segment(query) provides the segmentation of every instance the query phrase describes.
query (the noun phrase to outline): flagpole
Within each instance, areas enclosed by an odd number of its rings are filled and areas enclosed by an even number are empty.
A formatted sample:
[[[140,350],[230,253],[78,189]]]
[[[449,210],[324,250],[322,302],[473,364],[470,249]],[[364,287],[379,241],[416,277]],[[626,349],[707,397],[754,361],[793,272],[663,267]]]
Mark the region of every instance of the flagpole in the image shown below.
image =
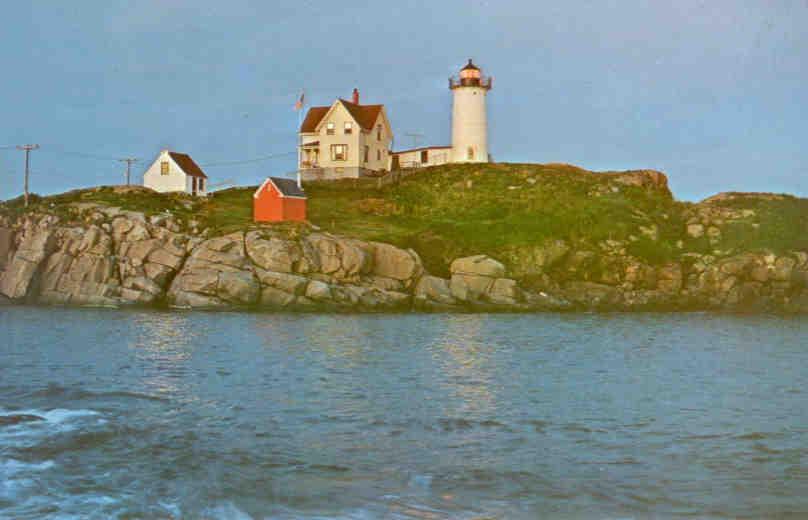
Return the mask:
[[[298,114],[298,122],[296,130],[297,142],[297,153],[296,176],[298,187],[302,188],[302,175],[301,171],[302,151],[302,137],[300,132],[302,124],[302,116],[305,103],[305,90],[301,91],[300,108],[297,110]]]

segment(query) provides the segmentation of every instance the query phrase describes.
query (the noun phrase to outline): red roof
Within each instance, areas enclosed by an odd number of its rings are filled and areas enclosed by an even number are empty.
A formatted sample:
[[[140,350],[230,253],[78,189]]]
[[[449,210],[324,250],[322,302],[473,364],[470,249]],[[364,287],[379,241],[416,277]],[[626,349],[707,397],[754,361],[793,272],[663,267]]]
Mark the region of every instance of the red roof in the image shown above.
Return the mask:
[[[189,155],[175,152],[169,152],[169,155],[185,174],[195,177],[207,178],[207,176]]]
[[[342,104],[360,126],[363,130],[372,130],[373,126],[377,120],[380,113],[383,108],[382,104],[370,105],[365,105],[355,104],[343,99],[338,99]],[[300,132],[305,133],[312,133],[316,131],[316,128],[331,108],[327,106],[310,107],[300,128]]]
[[[308,111],[300,129],[300,132],[307,133],[315,132],[317,126],[331,107],[311,107]]]
[[[371,105],[361,105],[352,103],[341,98],[340,100],[348,111],[361,127],[366,130],[372,130],[375,123],[383,107],[381,104]]]

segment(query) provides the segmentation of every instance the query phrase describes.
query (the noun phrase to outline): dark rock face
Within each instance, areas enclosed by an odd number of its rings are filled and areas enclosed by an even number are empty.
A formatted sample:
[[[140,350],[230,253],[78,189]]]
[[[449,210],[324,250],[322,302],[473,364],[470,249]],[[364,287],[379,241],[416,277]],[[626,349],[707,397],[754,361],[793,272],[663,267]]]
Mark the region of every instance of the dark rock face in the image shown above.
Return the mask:
[[[750,217],[749,211],[701,204],[685,215],[683,234],[715,245],[711,254],[681,251],[676,260],[654,266],[631,255],[628,241],[609,240],[584,246],[555,238],[543,245],[505,251],[495,259],[483,254],[454,259],[447,279],[428,274],[417,252],[378,242],[363,241],[311,230],[290,237],[271,227],[211,237],[195,228],[186,231],[169,215],[152,216],[84,202],[78,209],[84,220],[65,224],[52,215],[28,215],[15,222],[0,221],[0,304],[11,302],[108,306],[167,304],[179,307],[221,309],[244,307],[274,309],[356,311],[426,310],[431,311],[473,310],[510,311],[585,309],[612,310],[683,309],[808,312],[808,252],[795,251],[779,254],[764,251],[731,253],[719,251],[722,223]],[[656,172],[631,172],[615,180],[652,189],[668,189]],[[658,229],[652,222],[638,227],[645,240],[657,241]]]

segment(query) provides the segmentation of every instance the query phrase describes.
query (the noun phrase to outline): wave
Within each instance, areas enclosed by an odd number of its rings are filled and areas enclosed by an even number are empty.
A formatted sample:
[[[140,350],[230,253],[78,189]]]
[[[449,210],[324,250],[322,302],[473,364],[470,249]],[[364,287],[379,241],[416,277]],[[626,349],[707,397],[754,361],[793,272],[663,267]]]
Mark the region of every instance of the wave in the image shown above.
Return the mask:
[[[18,473],[30,471],[43,471],[52,468],[55,464],[52,460],[48,460],[38,463],[31,463],[13,459],[6,459],[0,463],[0,474],[4,475],[7,478]]]
[[[39,398],[43,397],[48,398],[52,398],[57,397],[71,400],[115,398],[136,399],[163,402],[168,402],[170,399],[160,396],[129,391],[103,391],[105,392],[92,391],[79,387],[68,387],[56,384],[49,384],[46,388],[34,391],[29,396]]]

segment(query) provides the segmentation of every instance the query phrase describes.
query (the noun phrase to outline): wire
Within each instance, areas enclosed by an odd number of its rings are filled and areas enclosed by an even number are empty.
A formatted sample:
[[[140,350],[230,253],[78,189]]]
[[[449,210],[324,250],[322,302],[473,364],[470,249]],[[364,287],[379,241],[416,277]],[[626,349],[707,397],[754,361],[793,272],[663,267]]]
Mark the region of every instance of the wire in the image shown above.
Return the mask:
[[[72,151],[63,149],[55,145],[45,145],[38,150],[43,151],[48,151],[60,154],[86,158],[91,159],[105,161],[121,161],[125,159],[117,157],[98,155],[84,152]],[[289,152],[277,153],[250,159],[240,160],[224,161],[201,164],[200,166],[207,167],[212,167],[230,165],[247,164],[265,161],[280,157],[295,155],[299,152],[290,150]],[[0,149],[11,148],[15,148],[15,146],[0,146]]]
[[[212,163],[201,164],[200,166],[205,167],[211,167],[228,165],[232,165],[252,163],[264,161],[279,157],[295,155],[299,152],[295,151],[289,151],[291,152],[278,153],[256,158],[244,160],[239,160],[218,162]]]
[[[121,158],[116,157],[96,155],[83,152],[78,152],[61,149],[52,145],[47,145],[40,148],[40,150],[45,151],[52,151],[58,153],[92,159],[108,161],[117,161]]]

